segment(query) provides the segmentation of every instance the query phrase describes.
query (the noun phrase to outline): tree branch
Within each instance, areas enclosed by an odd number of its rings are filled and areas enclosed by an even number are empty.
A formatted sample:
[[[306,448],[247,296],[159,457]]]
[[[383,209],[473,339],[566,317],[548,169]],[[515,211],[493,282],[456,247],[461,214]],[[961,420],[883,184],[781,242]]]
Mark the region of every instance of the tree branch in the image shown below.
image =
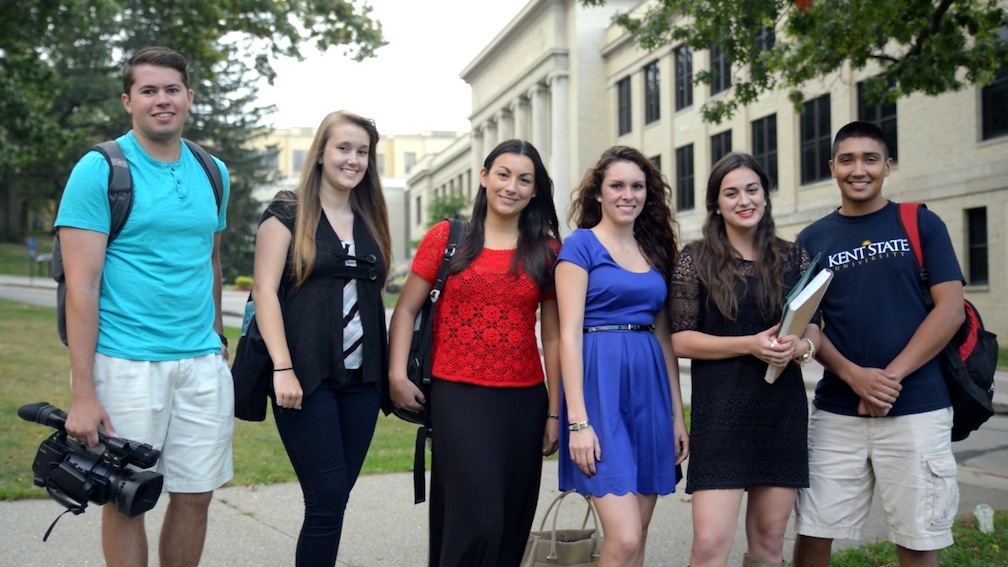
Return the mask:
[[[941,22],[954,1],[955,0],[942,0],[934,13],[930,19],[929,24],[916,38],[913,46],[907,53],[904,59],[912,59],[920,55],[927,40],[937,34],[939,30]]]

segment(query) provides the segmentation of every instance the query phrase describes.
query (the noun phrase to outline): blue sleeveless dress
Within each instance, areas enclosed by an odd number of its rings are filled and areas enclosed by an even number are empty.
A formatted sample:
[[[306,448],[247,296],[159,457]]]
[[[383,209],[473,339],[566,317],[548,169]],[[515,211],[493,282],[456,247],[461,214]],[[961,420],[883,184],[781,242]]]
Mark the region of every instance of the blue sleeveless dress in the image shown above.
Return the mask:
[[[587,478],[569,458],[569,430],[560,426],[559,488],[596,496],[608,494],[668,494],[674,492],[676,482],[675,451],[670,384],[661,348],[653,333],[641,331],[601,331],[583,334],[584,395],[588,418],[599,440],[602,460],[597,463],[597,475]],[[566,239],[557,262],[570,262],[588,271],[584,326],[621,325],[653,325],[655,315],[664,305],[667,294],[666,282],[654,268],[646,273],[629,272],[618,265],[590,230],[579,229]],[[561,425],[569,423],[565,401],[561,400]]]

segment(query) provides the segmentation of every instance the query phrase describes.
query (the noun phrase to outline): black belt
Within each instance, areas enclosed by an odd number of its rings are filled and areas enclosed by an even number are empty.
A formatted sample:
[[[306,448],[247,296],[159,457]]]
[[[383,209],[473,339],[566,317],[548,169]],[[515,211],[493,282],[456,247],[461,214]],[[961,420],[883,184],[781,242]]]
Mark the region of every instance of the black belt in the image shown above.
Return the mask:
[[[654,329],[654,325],[641,325],[629,324],[627,325],[606,325],[587,327],[583,329],[583,333],[590,333],[604,331],[625,331],[648,332],[653,332]]]

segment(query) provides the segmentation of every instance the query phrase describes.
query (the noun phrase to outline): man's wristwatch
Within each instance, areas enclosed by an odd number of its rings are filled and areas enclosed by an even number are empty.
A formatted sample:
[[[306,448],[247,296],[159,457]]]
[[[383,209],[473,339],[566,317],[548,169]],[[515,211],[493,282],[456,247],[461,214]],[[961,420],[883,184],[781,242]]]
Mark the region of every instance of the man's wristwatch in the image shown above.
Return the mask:
[[[221,342],[224,347],[228,347],[228,341],[227,337],[223,334],[222,333],[218,333],[219,339],[220,337]]]

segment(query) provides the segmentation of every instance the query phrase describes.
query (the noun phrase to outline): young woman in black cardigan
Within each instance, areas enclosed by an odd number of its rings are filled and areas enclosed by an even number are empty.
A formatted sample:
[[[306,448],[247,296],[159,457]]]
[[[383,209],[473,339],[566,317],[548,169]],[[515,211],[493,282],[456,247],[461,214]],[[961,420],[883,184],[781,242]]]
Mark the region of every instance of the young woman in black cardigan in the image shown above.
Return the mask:
[[[273,363],[273,408],[278,430],[304,493],[305,516],[298,541],[296,559],[298,567],[335,565],[345,508],[373,435],[379,409],[378,381],[388,369],[385,315],[382,294],[391,257],[387,212],[376,162],[377,131],[372,121],[342,110],[326,115],[315,136],[296,192],[280,192],[264,213],[257,235],[253,293],[257,322]]]

